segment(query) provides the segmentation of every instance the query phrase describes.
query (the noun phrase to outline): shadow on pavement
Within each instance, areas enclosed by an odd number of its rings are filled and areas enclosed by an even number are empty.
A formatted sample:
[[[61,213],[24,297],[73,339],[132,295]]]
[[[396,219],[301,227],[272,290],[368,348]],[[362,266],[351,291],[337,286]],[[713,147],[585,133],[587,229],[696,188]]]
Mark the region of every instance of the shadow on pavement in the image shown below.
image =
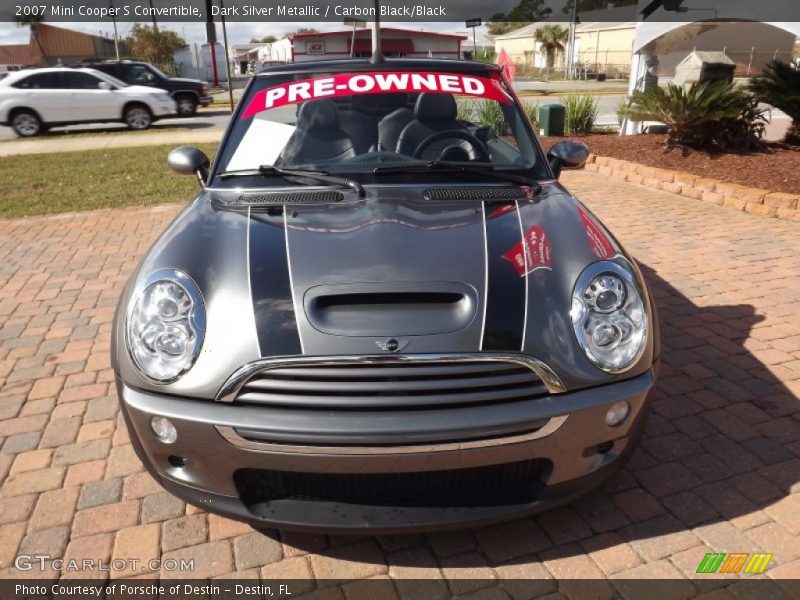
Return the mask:
[[[572,577],[590,577],[597,566],[611,574],[669,557],[677,569],[691,578],[706,552],[773,552],[772,566],[786,563],[800,556],[796,507],[775,505],[800,487],[800,401],[744,345],[753,326],[764,319],[750,304],[698,307],[646,266],[641,264],[660,313],[663,348],[661,376],[653,395],[653,406],[642,441],[628,463],[606,485],[571,504],[538,515],[480,529],[420,535],[363,537],[359,540],[375,540],[371,552],[359,544],[351,544],[360,550],[348,559],[346,537],[333,537],[328,548],[320,550],[319,535],[283,534],[284,543],[319,554],[364,562],[387,563],[400,567],[435,567],[434,555],[455,569],[507,565],[511,577],[536,577],[529,564],[590,554],[589,571],[572,573]],[[641,577],[669,577],[668,570],[659,575],[654,571]],[[276,532],[263,532],[272,537],[282,537]],[[380,545],[388,560],[377,550]]]

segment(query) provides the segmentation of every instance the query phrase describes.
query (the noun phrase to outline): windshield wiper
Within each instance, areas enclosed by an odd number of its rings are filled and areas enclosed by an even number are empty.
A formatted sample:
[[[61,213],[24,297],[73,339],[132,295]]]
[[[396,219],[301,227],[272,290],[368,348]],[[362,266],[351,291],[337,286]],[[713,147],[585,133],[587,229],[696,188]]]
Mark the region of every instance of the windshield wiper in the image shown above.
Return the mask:
[[[375,175],[398,173],[440,172],[493,178],[532,187],[535,194],[541,191],[541,185],[532,178],[500,171],[491,165],[465,165],[444,161],[429,161],[431,162],[381,167],[376,167],[373,171]]]
[[[269,165],[262,165],[256,169],[252,169],[229,171],[224,172],[219,175],[221,179],[250,176],[277,176],[285,178],[304,178],[339,186],[352,188],[357,193],[359,197],[363,197],[365,193],[363,186],[357,181],[349,178],[333,175],[326,171],[322,170],[300,169],[286,169]]]

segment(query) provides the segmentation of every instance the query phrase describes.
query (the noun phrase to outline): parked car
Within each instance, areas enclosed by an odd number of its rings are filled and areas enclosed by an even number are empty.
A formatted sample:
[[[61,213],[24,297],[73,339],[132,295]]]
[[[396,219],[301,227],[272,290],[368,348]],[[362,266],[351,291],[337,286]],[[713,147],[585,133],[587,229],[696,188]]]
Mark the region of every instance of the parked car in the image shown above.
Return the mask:
[[[104,73],[91,69],[74,69],[61,67],[26,70],[11,73],[0,81],[0,125],[11,126],[17,135],[23,137],[35,136],[51,127],[75,124],[123,121],[130,129],[140,130],[149,128],[153,122],[175,113],[175,101],[163,90],[140,86],[130,86]]]
[[[202,151],[182,146],[168,156],[173,170],[198,176],[202,189],[145,255],[121,296],[113,329],[112,357],[118,395],[134,448],[150,473],[170,492],[204,509],[263,526],[345,532],[415,530],[485,524],[563,504],[608,479],[631,453],[641,434],[660,356],[658,321],[647,286],[637,265],[594,215],[557,181],[562,168],[581,168],[589,155],[585,144],[558,142],[546,157],[518,100],[497,66],[467,61],[397,59],[375,64],[359,59],[291,64],[264,70],[251,79],[211,167]]]
[[[184,78],[170,77],[149,63],[125,60],[121,61],[109,61],[87,62],[81,64],[107,73],[131,85],[148,86],[155,87],[166,90],[176,101],[178,116],[191,116],[196,114],[198,105],[207,106],[213,102],[213,98],[209,94],[209,87],[204,81]]]

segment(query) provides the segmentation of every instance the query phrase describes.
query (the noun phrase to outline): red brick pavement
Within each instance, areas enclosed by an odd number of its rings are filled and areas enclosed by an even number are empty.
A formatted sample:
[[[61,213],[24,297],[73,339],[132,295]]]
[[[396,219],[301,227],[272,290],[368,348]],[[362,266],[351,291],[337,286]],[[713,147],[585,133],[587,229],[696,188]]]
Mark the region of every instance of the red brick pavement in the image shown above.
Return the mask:
[[[800,545],[800,229],[795,223],[743,214],[591,174],[566,174],[565,181],[610,227],[641,263],[655,295],[663,323],[664,364],[645,438],[629,464],[608,485],[572,505],[539,516],[477,530],[409,536],[348,537],[252,531],[250,527],[196,510],[164,492],[145,472],[134,455],[117,408],[107,354],[115,301],[138,259],[179,208],[174,205],[0,221],[0,570],[5,577],[21,576],[12,563],[19,553],[74,557],[194,558],[197,576],[224,576],[359,579],[390,576],[399,595],[414,597],[415,587],[398,580],[417,577],[436,578],[453,593],[521,597],[509,579],[524,577],[539,580],[526,590],[540,596],[556,590],[558,577],[562,592],[580,596],[587,588],[567,578],[610,578],[609,586],[592,590],[602,597],[626,592],[625,579],[641,577],[685,578],[688,592],[709,591],[735,583],[731,577],[700,582],[693,573],[704,552],[771,552],[775,555],[769,572],[776,595],[789,577],[798,577]]]

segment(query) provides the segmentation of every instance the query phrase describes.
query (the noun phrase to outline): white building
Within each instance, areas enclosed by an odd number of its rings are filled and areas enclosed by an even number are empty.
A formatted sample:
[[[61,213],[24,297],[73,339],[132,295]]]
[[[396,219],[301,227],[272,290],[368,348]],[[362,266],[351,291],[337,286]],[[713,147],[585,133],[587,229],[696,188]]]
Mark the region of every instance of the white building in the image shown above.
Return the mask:
[[[211,55],[211,48],[209,44],[192,43],[176,52],[174,56],[174,60],[178,68],[178,76],[183,77],[211,82],[213,78]],[[226,60],[224,47],[218,42],[215,46],[215,60],[217,68],[217,76],[219,81],[227,81],[226,68]]]
[[[315,60],[340,59],[352,57],[361,58],[371,56],[371,29],[345,29],[339,31],[293,34],[287,38],[268,44],[261,44],[257,51],[258,67],[283,62],[301,62]],[[388,57],[427,58],[425,57],[459,59],[462,55],[462,43],[467,43],[467,35],[458,33],[453,34],[417,30],[382,27],[381,32],[383,54]]]

